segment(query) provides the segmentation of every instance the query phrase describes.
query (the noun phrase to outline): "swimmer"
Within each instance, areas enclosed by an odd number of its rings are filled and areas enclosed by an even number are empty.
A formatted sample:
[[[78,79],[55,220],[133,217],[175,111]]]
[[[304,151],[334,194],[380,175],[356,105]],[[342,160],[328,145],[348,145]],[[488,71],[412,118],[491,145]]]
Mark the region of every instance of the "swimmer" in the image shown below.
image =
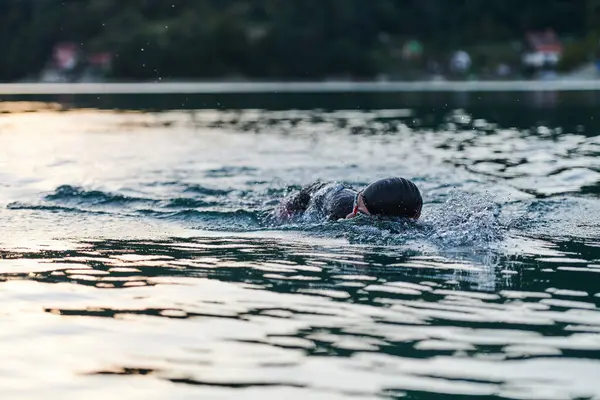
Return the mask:
[[[362,190],[358,191],[338,183],[330,182],[317,182],[303,188],[296,194],[283,200],[276,214],[280,219],[287,220],[303,214],[308,210],[315,211],[329,220],[350,219],[360,214],[368,216],[401,217],[416,220],[420,218],[423,202],[419,190],[414,183],[404,178],[395,177],[377,180]]]

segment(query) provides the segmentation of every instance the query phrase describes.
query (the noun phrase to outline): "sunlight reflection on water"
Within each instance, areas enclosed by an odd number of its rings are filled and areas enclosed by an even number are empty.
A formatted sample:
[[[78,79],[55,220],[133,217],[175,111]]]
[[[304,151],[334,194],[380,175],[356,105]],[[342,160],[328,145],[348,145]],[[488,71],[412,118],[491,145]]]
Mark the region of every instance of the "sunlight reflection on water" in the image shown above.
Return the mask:
[[[149,113],[84,110],[23,112],[41,105],[16,104],[0,118],[0,220],[3,226],[0,251],[2,350],[11,363],[0,369],[0,389],[10,397],[52,394],[61,398],[115,395],[124,398],[206,397],[381,398],[398,397],[429,398],[441,393],[482,397],[554,399],[600,396],[596,378],[600,372],[600,292],[595,284],[600,268],[598,178],[600,149],[597,134],[569,131],[547,124],[535,129],[511,127],[459,109],[434,118],[412,109],[361,111],[181,110]],[[422,221],[416,224],[374,223],[366,220],[272,225],[266,216],[283,196],[316,179],[336,180],[360,187],[377,177],[399,174],[413,178],[426,199]],[[415,118],[438,122],[415,126]]]

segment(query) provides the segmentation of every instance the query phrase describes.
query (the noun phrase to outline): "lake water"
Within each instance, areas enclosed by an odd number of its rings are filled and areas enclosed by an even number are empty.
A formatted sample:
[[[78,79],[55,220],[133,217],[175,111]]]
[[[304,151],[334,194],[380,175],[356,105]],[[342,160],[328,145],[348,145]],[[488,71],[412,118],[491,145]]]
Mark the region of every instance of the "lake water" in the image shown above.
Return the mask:
[[[0,392],[6,398],[106,399],[245,398],[333,399],[442,398],[571,399],[600,398],[600,121],[600,93],[448,93],[276,95],[5,96],[0,104],[0,308],[0,349],[5,361],[0,368]],[[415,224],[373,222],[363,217],[350,221],[273,225],[267,216],[282,197],[315,180],[336,180],[359,188],[378,178],[392,175],[410,177],[421,189],[425,202],[421,220]]]

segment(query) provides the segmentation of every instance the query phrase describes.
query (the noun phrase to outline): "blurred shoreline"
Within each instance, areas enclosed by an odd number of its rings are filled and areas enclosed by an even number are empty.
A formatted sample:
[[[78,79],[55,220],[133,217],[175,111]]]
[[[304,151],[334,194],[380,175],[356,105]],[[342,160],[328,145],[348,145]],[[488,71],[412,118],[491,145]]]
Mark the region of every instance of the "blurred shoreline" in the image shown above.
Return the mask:
[[[237,93],[317,93],[362,92],[488,92],[510,91],[512,92],[535,91],[600,91],[600,79],[590,80],[566,80],[539,81],[525,80],[487,81],[482,80],[472,81],[363,81],[359,82],[335,81],[291,82],[253,81],[236,82],[226,81],[194,82],[143,82],[127,83],[121,82],[99,83],[8,83],[0,84],[0,95],[48,94],[175,94],[196,93],[200,94]]]

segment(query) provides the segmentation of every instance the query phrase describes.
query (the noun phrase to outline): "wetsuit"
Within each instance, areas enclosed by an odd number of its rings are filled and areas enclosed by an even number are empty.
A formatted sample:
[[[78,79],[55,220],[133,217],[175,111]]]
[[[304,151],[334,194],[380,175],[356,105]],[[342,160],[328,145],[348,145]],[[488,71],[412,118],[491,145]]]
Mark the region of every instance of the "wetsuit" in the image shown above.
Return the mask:
[[[352,212],[354,201],[357,191],[336,182],[317,182],[304,188],[298,193],[283,200],[279,212],[280,217],[287,219],[307,213],[317,218],[324,218],[332,220],[342,219]]]

